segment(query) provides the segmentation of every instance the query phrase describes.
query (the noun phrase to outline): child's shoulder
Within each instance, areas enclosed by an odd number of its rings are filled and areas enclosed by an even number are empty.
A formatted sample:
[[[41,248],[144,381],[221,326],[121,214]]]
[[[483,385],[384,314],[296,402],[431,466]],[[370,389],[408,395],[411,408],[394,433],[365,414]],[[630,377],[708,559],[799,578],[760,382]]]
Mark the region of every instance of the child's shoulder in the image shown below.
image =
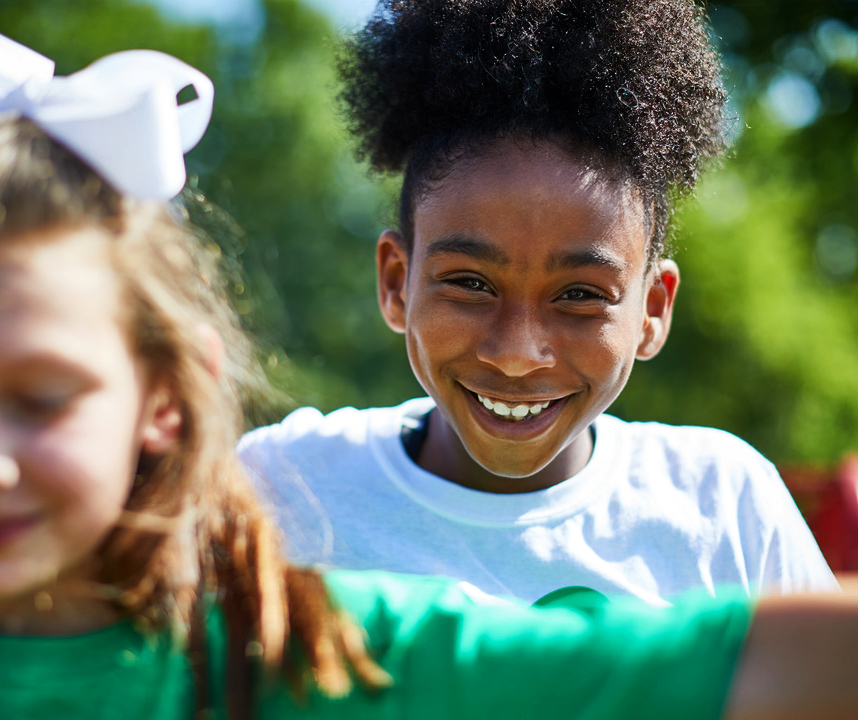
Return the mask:
[[[245,434],[239,444],[239,453],[244,454],[262,446],[297,442],[302,440],[311,441],[317,439],[327,443],[338,437],[353,442],[363,441],[369,435],[399,434],[406,418],[414,417],[429,411],[435,405],[429,398],[416,398],[393,407],[377,407],[362,409],[348,406],[340,408],[326,414],[313,407],[303,407],[295,410],[278,423],[254,429]]]
[[[670,466],[694,467],[701,471],[716,467],[724,471],[732,469],[744,472],[755,471],[768,475],[778,475],[774,465],[746,441],[727,431],[710,427],[687,425],[673,425],[657,422],[627,422],[609,415],[602,415],[597,422],[597,438],[600,432],[613,444],[620,444],[626,448],[631,457],[652,463],[657,457]]]
[[[728,431],[712,427],[689,425],[675,425],[653,421],[625,421],[610,415],[604,414],[597,420],[597,431],[609,432],[638,442],[650,444],[655,443],[665,447],[687,448],[694,451],[721,450],[727,449],[737,452],[749,453],[762,458],[760,453],[744,440]]]

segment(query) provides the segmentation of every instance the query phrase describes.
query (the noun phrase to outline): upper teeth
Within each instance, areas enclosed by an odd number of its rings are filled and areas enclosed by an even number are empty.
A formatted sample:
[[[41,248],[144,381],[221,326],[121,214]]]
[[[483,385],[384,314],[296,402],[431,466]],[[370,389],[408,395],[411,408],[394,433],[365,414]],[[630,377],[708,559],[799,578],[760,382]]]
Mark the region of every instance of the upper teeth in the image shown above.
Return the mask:
[[[480,395],[477,395],[479,401],[489,410],[501,417],[510,418],[517,420],[523,419],[529,415],[532,416],[538,415],[541,411],[547,408],[551,401],[532,405],[524,404],[518,404],[512,406],[500,401],[493,401]]]

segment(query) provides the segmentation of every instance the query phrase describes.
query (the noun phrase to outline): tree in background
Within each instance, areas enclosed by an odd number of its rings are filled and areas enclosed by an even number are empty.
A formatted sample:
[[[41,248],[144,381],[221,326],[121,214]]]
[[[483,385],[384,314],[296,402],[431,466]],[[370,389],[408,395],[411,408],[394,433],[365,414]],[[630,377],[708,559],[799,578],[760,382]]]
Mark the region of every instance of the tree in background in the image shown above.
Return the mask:
[[[243,265],[244,277],[233,271],[231,288],[240,311],[266,351],[264,360],[274,382],[294,399],[271,411],[270,420],[299,403],[330,407],[345,403],[391,402],[420,391],[411,376],[400,339],[389,332],[377,311],[373,265],[375,243],[390,196],[353,161],[335,110],[334,31],[326,18],[295,0],[271,0],[265,3],[267,21],[253,44],[232,36],[228,30],[170,22],[149,5],[131,0],[7,0],[0,4],[0,31],[56,60],[58,75],[73,72],[106,53],[144,46],[173,54],[209,74],[216,86],[214,115],[207,135],[188,157],[189,178],[213,204],[195,208],[195,217],[221,246],[228,269]]]
[[[777,461],[829,461],[858,446],[858,208],[853,198],[858,157],[858,38],[856,1],[739,0],[709,4],[715,31],[724,50],[735,113],[733,157],[704,181],[695,200],[684,202],[675,221],[674,248],[684,275],[672,335],[660,358],[639,366],[613,411],[625,418],[712,425],[736,432]],[[378,183],[353,162],[335,110],[334,34],[327,20],[294,0],[265,0],[267,22],[253,43],[207,27],[170,23],[149,6],[127,0],[8,0],[0,5],[0,31],[56,59],[59,74],[68,74],[107,52],[147,46],[174,54],[210,74],[218,88],[212,128],[188,161],[197,186],[214,203],[200,202],[193,212],[221,248],[234,297],[249,326],[261,340],[271,378],[297,402],[328,409],[345,404],[389,404],[418,393],[400,338],[384,328],[375,305],[374,242],[391,209],[394,181]],[[272,409],[272,416],[289,408],[288,401]]]
[[[722,168],[704,180],[696,202],[687,203],[678,214],[674,245],[683,276],[672,335],[662,355],[653,363],[640,365],[614,410],[627,418],[658,418],[669,422],[709,424],[736,432],[778,461],[831,461],[858,445],[858,205],[854,200],[858,143],[858,98],[854,98],[858,73],[857,2],[735,1],[710,7],[716,34],[720,37],[727,65],[726,82],[734,103],[734,151]]]

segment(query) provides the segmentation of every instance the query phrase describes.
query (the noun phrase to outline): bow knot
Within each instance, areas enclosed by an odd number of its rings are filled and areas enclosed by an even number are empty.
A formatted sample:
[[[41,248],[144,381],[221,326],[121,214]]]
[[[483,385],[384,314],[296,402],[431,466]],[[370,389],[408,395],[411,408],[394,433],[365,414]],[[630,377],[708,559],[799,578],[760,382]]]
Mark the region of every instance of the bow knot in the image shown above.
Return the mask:
[[[184,154],[196,145],[204,134],[211,116],[214,91],[211,81],[204,74],[170,55],[150,50],[130,50],[109,55],[68,77],[54,77],[54,62],[0,34],[0,111],[10,111],[28,118],[88,163],[122,193],[142,199],[168,200],[180,192],[185,182]],[[196,98],[180,106],[177,102],[177,93],[188,85],[194,88]]]

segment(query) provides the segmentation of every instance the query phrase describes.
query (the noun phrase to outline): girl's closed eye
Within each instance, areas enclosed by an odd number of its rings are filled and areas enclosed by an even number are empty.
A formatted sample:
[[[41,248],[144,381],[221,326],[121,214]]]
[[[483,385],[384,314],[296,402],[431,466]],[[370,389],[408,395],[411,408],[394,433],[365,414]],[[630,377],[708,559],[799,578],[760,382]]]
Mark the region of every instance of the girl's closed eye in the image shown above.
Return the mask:
[[[62,392],[64,393],[26,394],[14,395],[8,398],[0,399],[0,406],[7,410],[12,417],[33,421],[49,420],[61,415],[70,407],[76,394]]]
[[[74,379],[60,380],[55,378],[48,381],[28,383],[0,394],[0,411],[12,420],[30,423],[48,422],[60,417],[73,408],[76,402],[86,391],[86,384]]]

